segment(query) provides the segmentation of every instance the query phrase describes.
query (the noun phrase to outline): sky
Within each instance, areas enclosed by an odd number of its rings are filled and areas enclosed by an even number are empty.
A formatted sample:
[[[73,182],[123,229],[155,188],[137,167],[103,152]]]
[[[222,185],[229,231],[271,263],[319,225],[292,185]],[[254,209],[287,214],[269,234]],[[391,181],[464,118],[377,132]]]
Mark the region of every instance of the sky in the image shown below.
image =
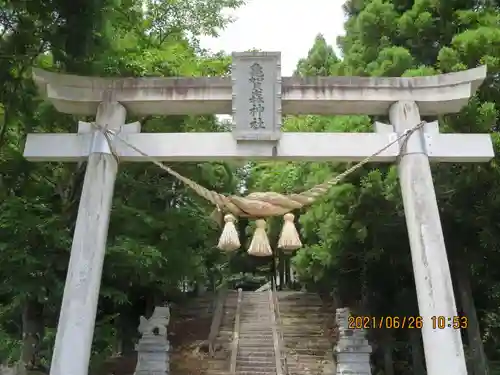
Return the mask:
[[[220,51],[231,52],[242,52],[253,48],[265,51],[281,51],[282,76],[291,76],[296,67],[298,60],[305,57],[312,46],[316,35],[323,34],[328,43],[335,46],[336,37],[344,33],[344,15],[342,10],[343,0],[247,0],[247,4],[230,14],[237,20],[224,30],[218,38],[203,37],[201,41],[202,47],[216,52]]]

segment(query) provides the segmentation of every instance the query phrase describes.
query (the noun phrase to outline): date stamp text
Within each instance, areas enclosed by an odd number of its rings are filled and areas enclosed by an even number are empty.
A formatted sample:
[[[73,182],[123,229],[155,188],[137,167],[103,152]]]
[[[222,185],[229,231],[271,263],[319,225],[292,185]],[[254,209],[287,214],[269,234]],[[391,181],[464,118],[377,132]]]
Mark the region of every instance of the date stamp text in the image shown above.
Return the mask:
[[[449,329],[464,329],[468,328],[468,318],[465,316],[433,316],[425,321],[422,316],[357,316],[351,315],[348,319],[348,329],[420,329],[425,325],[423,324],[429,325],[435,330],[451,328]]]

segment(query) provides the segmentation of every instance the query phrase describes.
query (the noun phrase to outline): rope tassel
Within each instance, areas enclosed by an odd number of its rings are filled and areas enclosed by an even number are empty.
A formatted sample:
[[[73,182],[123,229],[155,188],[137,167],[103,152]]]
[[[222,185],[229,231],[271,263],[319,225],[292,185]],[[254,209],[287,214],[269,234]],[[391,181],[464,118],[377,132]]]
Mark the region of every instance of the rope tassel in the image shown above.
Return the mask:
[[[299,249],[302,245],[298,232],[294,224],[294,215],[290,213],[284,214],[284,223],[280,237],[278,243],[278,247],[284,250],[292,251]]]
[[[237,249],[241,246],[237,230],[235,224],[235,218],[232,214],[228,214],[224,216],[225,225],[218,243],[218,248],[224,251],[228,252],[233,251]]]
[[[256,228],[250,245],[248,250],[248,254],[259,257],[272,256],[272,252],[269,241],[266,231],[266,221],[261,219],[256,221]]]
[[[95,128],[105,133],[107,142],[113,154],[118,159],[118,155],[113,142],[115,138],[119,140],[133,150],[185,184],[192,189],[201,197],[205,199],[218,208],[215,217],[220,224],[222,212],[232,213],[224,217],[225,225],[218,246],[221,250],[234,251],[241,246],[234,222],[236,217],[245,217],[250,218],[259,217],[264,218],[278,216],[285,214],[285,221],[279,241],[279,247],[288,250],[295,250],[302,246],[298,233],[293,222],[294,215],[285,213],[311,205],[318,199],[326,194],[329,189],[340,182],[348,175],[359,169],[393,145],[399,143],[402,148],[410,135],[424,126],[427,122],[423,121],[404,132],[375,152],[336,176],[307,190],[297,194],[284,195],[273,192],[256,192],[244,197],[233,195],[227,196],[206,188],[175,171],[155,158],[147,154],[120,136],[118,132],[110,130],[96,123],[91,123]],[[265,221],[261,219],[257,221],[257,228],[247,253],[256,256],[271,256],[272,252],[265,229],[266,225]]]

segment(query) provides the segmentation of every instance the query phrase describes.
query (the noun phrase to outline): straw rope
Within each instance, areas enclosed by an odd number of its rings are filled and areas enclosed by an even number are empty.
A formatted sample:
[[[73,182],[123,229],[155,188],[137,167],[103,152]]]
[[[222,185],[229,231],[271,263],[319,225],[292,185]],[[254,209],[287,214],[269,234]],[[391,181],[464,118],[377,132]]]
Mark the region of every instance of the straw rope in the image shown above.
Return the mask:
[[[401,134],[395,139],[377,151],[338,175],[301,193],[286,195],[274,192],[256,192],[243,197],[234,195],[226,196],[204,187],[184,176],[142,151],[119,135],[119,133],[93,123],[98,130],[102,131],[108,142],[114,156],[120,158],[113,146],[113,139],[117,139],[153,163],[191,188],[201,197],[209,201],[217,207],[217,221],[222,221],[222,213],[230,213],[237,217],[264,218],[283,215],[291,211],[310,205],[323,195],[333,186],[337,184],[350,174],[354,172],[396,143],[404,139],[401,145],[403,147],[409,136],[426,123],[422,122]]]

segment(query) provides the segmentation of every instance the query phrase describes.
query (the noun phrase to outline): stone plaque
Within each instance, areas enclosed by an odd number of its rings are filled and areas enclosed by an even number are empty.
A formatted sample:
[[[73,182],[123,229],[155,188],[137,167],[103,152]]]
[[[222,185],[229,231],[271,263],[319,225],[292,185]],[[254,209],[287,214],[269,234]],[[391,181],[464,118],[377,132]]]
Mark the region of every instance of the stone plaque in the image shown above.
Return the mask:
[[[275,141],[280,138],[281,116],[281,77],[280,52],[244,52],[232,54],[232,99],[233,133],[236,140],[243,141]]]

